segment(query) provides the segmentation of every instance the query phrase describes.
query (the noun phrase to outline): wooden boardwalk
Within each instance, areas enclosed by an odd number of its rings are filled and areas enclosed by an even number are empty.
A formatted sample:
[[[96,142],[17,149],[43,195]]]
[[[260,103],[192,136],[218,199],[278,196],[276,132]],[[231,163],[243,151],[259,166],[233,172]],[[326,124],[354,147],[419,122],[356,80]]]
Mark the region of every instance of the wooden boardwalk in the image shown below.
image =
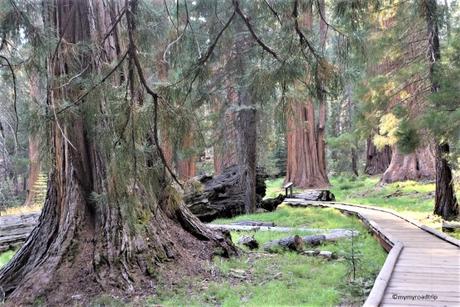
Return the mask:
[[[460,254],[459,241],[444,234],[401,216],[393,211],[375,207],[345,204],[334,202],[315,202],[292,198],[288,198],[284,201],[292,206],[306,207],[310,206],[335,208],[343,212],[357,215],[376,235],[383,247],[390,252],[382,269],[364,306],[439,306],[460,307]]]

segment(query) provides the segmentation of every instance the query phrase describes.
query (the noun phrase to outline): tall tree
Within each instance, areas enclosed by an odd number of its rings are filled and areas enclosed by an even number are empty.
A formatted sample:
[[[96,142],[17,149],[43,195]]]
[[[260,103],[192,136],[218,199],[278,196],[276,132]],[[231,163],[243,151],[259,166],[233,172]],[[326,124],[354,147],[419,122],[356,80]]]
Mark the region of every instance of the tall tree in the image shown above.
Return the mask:
[[[325,142],[324,138],[326,115],[326,107],[322,77],[326,73],[322,71],[324,62],[318,61],[316,68],[310,69],[310,80],[305,81],[307,84],[314,80],[316,81],[314,86],[316,90],[315,96],[306,98],[306,101],[299,101],[295,98],[291,100],[288,112],[287,127],[287,168],[286,181],[294,183],[296,186],[306,188],[318,188],[325,187],[329,185],[326,169],[325,154]],[[308,31],[313,31],[313,9],[311,3],[307,3],[305,10],[299,17],[301,20],[301,26]],[[324,45],[326,27],[324,23],[324,19],[320,17],[320,36],[321,45]],[[323,10],[320,15],[325,16],[324,2],[320,2],[324,4],[319,6],[319,10]],[[314,98],[317,97],[319,107],[319,111],[316,111]],[[298,82],[296,86],[300,88],[303,86]]]
[[[441,216],[447,220],[456,218],[459,214],[458,202],[455,193],[453,182],[452,170],[448,158],[450,151],[448,140],[438,137],[436,147],[436,179],[435,204],[434,213]],[[429,73],[431,85],[431,92],[435,94],[440,91],[440,85],[435,75],[435,69],[441,58],[441,53],[439,37],[438,21],[439,15],[438,6],[436,0],[425,0],[420,3],[421,11],[425,18],[427,30],[428,48],[427,48],[430,67]]]
[[[129,289],[148,285],[147,281],[160,271],[160,264],[166,261],[174,261],[171,270],[198,265],[205,255],[210,256],[217,246],[224,256],[235,251],[226,238],[205,227],[186,209],[167,175],[159,166],[166,161],[158,147],[156,125],[158,102],[156,94],[150,89],[144,76],[136,45],[137,1],[127,1],[123,8],[118,7],[117,2],[52,0],[44,2],[46,24],[55,36],[57,47],[50,51],[47,62],[50,82],[48,89],[48,105],[55,118],[50,124],[52,170],[45,204],[37,227],[9,264],[0,270],[0,284],[12,304],[32,304],[37,297],[45,297],[47,304],[70,303],[71,291],[93,295],[102,289]],[[126,122],[111,114],[110,101],[103,91],[94,90],[86,94],[82,84],[74,81],[74,76],[87,77],[90,72],[107,76],[103,81],[113,81],[107,88],[115,88],[125,81],[129,84],[127,112],[131,115],[129,136],[116,144],[108,142]],[[135,151],[121,158],[125,151],[149,143],[147,133],[154,139],[155,151],[148,153]],[[118,16],[124,16],[126,21],[128,42],[120,43]],[[153,132],[139,131],[139,122],[153,118]],[[126,59],[128,60],[127,75],[113,73]],[[143,87],[153,100],[141,99],[136,91]],[[112,74],[107,74],[104,68],[115,60],[120,64],[111,68]],[[153,111],[145,116],[139,110],[141,104]],[[92,44],[99,46],[101,53],[93,54],[99,49],[86,47]],[[115,47],[128,45],[128,50],[124,52]],[[204,255],[194,256],[197,249],[204,251]],[[71,101],[71,105],[65,105],[64,101]],[[105,133],[109,139],[102,138]]]

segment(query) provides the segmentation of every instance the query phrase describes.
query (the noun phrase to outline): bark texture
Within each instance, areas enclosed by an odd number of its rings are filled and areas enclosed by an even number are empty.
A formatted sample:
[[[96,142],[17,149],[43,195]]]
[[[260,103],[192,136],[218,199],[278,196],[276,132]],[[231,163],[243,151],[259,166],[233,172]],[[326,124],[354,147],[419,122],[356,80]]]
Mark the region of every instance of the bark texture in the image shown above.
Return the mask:
[[[436,171],[435,168],[435,154],[431,146],[427,146],[416,149],[415,152],[408,154],[401,154],[395,145],[392,150],[392,156],[390,164],[382,177],[381,182],[384,183],[389,183],[407,180],[434,180]]]
[[[36,194],[36,192],[34,188],[38,180],[40,173],[39,147],[39,141],[36,135],[30,135],[29,138],[29,172],[27,182],[27,196],[24,205],[27,206],[33,205]]]
[[[248,57],[245,53],[250,42],[243,20],[238,19],[234,23],[236,32],[231,50],[226,65],[228,69],[229,73],[226,81],[228,90],[227,93],[227,103],[222,105],[224,117],[223,123],[221,127],[221,138],[215,153],[215,164],[216,173],[220,173],[227,167],[238,164],[241,170],[238,182],[245,204],[245,213],[254,213],[256,209],[256,172],[257,150],[257,110],[245,80]]]
[[[387,145],[381,150],[378,150],[374,144],[371,138],[368,138],[367,140],[366,163],[364,172],[369,175],[373,175],[382,174],[386,171],[390,164],[392,155],[391,147]]]
[[[210,176],[203,176],[199,178],[198,182],[190,182],[190,186],[189,190],[185,195],[185,201],[191,212],[197,216],[201,220],[207,222],[211,221],[217,218],[227,218],[246,213],[247,200],[243,189],[247,189],[243,181],[245,171],[240,165],[235,165],[225,169],[220,175]],[[265,183],[266,175],[262,172],[258,172],[256,184],[256,206],[270,208],[277,208],[271,203],[262,206],[262,199],[265,195],[266,188]]]
[[[186,135],[182,136],[181,146],[178,150],[187,156],[178,157],[177,166],[177,171],[179,178],[185,181],[195,176],[196,174],[196,165],[195,161],[196,157],[187,153],[188,150],[192,150],[193,146],[193,134],[189,131]]]
[[[40,213],[33,213],[25,215],[17,216],[8,216],[0,217],[0,253],[21,246],[36,225]]]
[[[436,147],[436,176],[435,205],[434,214],[440,215],[446,220],[455,219],[459,214],[459,208],[457,199],[455,193],[453,182],[452,170],[448,160],[448,156],[450,149],[448,142],[445,140],[436,140],[439,142]],[[431,92],[435,93],[439,91],[440,86],[434,75],[436,62],[440,61],[441,55],[438,26],[438,9],[436,0],[425,0],[421,3],[424,12],[427,28],[428,52],[430,68],[429,74],[431,85]]]
[[[313,102],[302,103],[293,101],[291,104],[291,111],[288,116],[287,147],[287,167],[286,182],[292,182],[295,186],[305,188],[324,188],[329,185],[324,162],[322,155],[321,146],[318,145],[322,142],[318,138],[315,117],[315,112]]]
[[[9,264],[0,270],[0,285],[11,305],[33,304],[38,297],[48,305],[66,305],[80,303],[72,300],[78,296],[87,298],[105,291],[132,293],[143,287],[151,287],[154,275],[160,276],[164,261],[172,261],[171,274],[180,269],[199,271],[198,264],[215,251],[228,256],[236,251],[226,237],[205,227],[187,209],[168,179],[157,170],[147,168],[147,158],[137,161],[146,173],[143,180],[133,171],[127,171],[121,167],[126,161],[122,161],[101,145],[100,141],[89,132],[96,128],[107,129],[107,121],[92,121],[93,117],[84,117],[84,106],[93,108],[103,113],[105,100],[102,96],[87,96],[77,108],[79,112],[74,111],[61,118],[55,118],[51,125],[52,150],[53,164],[45,203],[37,226]],[[103,64],[118,58],[116,35],[108,35],[101,47],[105,51],[101,57],[92,57],[90,49],[79,47],[90,42],[99,43],[120,12],[115,3],[87,0],[77,1],[45,1],[46,22],[62,40],[55,53],[51,54],[48,60],[48,69],[53,81],[48,92],[50,108],[58,108],[65,101],[74,101],[80,96],[81,86],[70,83],[63,87],[60,81],[83,71],[100,73]],[[130,8],[127,13],[128,23],[132,27],[136,2],[130,2]],[[135,53],[130,53],[130,60],[136,61]]]
[[[326,171],[325,152],[325,142],[324,138],[326,118],[326,104],[321,77],[317,75],[317,97],[319,101],[319,109],[317,115],[315,113],[315,105],[311,97],[301,103],[301,101],[291,100],[287,121],[287,167],[286,182],[292,182],[295,186],[305,188],[323,188],[329,186],[329,183]],[[303,15],[303,25],[306,29],[311,31],[313,28],[311,4]],[[321,43],[325,38],[325,26],[321,20],[320,25]],[[323,9],[324,17],[325,13]]]
[[[442,144],[438,145],[436,159],[436,180],[435,203],[434,214],[441,216],[444,220],[452,220],[458,217],[459,213],[459,207],[454,188],[452,172],[447,156],[449,153],[449,146],[446,142]]]

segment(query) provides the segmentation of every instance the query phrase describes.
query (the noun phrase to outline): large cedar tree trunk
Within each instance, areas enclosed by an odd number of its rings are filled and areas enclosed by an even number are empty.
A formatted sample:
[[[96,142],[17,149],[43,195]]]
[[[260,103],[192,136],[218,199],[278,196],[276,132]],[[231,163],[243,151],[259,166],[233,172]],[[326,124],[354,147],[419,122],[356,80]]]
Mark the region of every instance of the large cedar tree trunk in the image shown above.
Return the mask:
[[[220,174],[227,168],[237,164],[236,142],[235,114],[232,107],[237,104],[237,94],[233,86],[229,86],[227,92],[227,103],[222,103],[219,99],[215,99],[213,106],[214,111],[220,114],[218,125],[216,132],[216,143],[213,148],[213,154],[214,170],[216,175]]]
[[[196,175],[196,171],[195,156],[191,155],[193,156],[180,157],[177,162],[177,172],[180,179],[184,180],[188,180]],[[184,151],[189,150],[193,148],[193,134],[190,129],[182,139],[181,145],[179,150]]]
[[[392,154],[390,146],[386,145],[383,149],[379,150],[374,144],[371,138],[368,138],[367,140],[366,163],[364,172],[369,175],[375,175],[384,173],[390,165]]]
[[[292,182],[296,186],[304,188],[322,188],[327,187],[329,183],[326,171],[325,152],[325,143],[324,138],[326,115],[326,104],[322,90],[322,85],[319,81],[318,88],[319,103],[318,120],[316,119],[314,102],[310,99],[304,102],[292,100],[288,111],[287,120],[287,167],[286,182]],[[312,12],[310,6],[304,16],[304,26],[311,31],[312,28]]]
[[[436,179],[435,202],[434,214],[441,216],[446,220],[452,220],[459,216],[459,207],[455,192],[453,181],[452,170],[448,160],[447,161],[450,150],[449,145],[446,140],[436,140],[439,142],[436,147]],[[436,0],[423,0],[422,4],[427,26],[428,52],[430,67],[431,92],[435,93],[439,91],[439,84],[434,75],[436,62],[440,61],[441,55],[437,18],[439,19]]]
[[[381,180],[382,183],[389,183],[408,180],[435,180],[435,153],[431,146],[424,146],[416,149],[415,152],[408,154],[402,154],[395,145],[392,149],[392,155],[390,164],[384,173]]]
[[[225,237],[208,229],[186,209],[180,197],[162,172],[147,167],[146,159],[136,161],[145,165],[139,169],[146,172],[143,176],[137,176],[135,171],[126,171],[126,162],[111,153],[112,148],[106,149],[91,131],[96,127],[107,130],[106,121],[94,121],[91,116],[83,116],[84,105],[104,112],[104,97],[89,96],[72,112],[52,122],[51,138],[53,163],[46,200],[38,225],[10,263],[0,270],[0,285],[6,294],[8,301],[14,305],[31,304],[39,297],[47,305],[66,305],[79,303],[73,299],[92,297],[104,291],[130,291],[150,287],[156,282],[165,282],[161,274],[162,263],[169,260],[169,276],[182,270],[186,272],[199,271],[200,262],[211,255],[216,247],[224,256],[233,253],[234,249]],[[73,101],[79,96],[82,89],[77,85],[58,86],[87,67],[86,73],[103,73],[99,68],[117,58],[115,35],[109,36],[102,47],[105,52],[102,57],[92,56],[84,46],[89,42],[99,43],[120,11],[105,2],[93,0],[60,0],[45,2],[46,21],[62,39],[55,55],[49,55],[48,70],[54,81],[49,87],[49,108],[59,108],[65,101]],[[135,7],[133,2],[127,12],[128,24],[133,24]],[[135,56],[135,50],[131,48],[130,57]]]
[[[34,204],[34,199],[36,194],[34,187],[39,177],[40,171],[39,143],[39,137],[30,131],[29,138],[28,148],[29,164],[29,169],[27,181],[27,196],[24,205],[29,206]],[[38,74],[35,70],[30,73],[29,83],[30,85],[29,89],[29,93],[31,97],[34,104],[39,104],[39,81]]]
[[[221,106],[227,109],[224,111],[224,119],[221,125],[221,136],[220,143],[215,147],[214,158],[215,156],[214,164],[217,175],[225,169],[233,165],[238,165],[241,176],[239,183],[242,187],[245,203],[245,213],[254,213],[256,210],[256,172],[257,150],[257,128],[256,109],[247,85],[245,82],[245,76],[247,61],[247,56],[244,52],[248,45],[247,33],[242,20],[238,19],[235,23],[235,27],[236,33],[232,48],[227,65],[229,70],[228,89],[227,95],[228,103]]]
[[[27,196],[24,205],[29,206],[34,204],[35,192],[34,188],[37,181],[39,177],[40,171],[39,148],[39,141],[37,135],[30,135],[29,138],[29,171],[27,181]]]

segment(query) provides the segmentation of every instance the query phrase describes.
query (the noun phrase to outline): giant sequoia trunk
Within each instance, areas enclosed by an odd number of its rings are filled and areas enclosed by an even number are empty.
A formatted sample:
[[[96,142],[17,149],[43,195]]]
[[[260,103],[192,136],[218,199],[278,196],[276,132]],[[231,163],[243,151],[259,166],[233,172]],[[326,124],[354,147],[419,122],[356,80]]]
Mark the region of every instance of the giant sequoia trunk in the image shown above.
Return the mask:
[[[228,82],[227,104],[223,104],[219,107],[226,109],[221,111],[224,116],[220,129],[220,142],[214,148],[214,165],[217,174],[221,173],[224,169],[236,164],[240,167],[240,173],[241,177],[238,183],[241,187],[241,192],[243,196],[245,204],[245,213],[254,213],[256,210],[256,171],[257,149],[257,131],[256,108],[244,79],[247,65],[247,56],[244,51],[248,44],[247,33],[242,20],[238,19],[235,23],[236,32],[230,56],[227,65],[230,72]]]
[[[429,146],[422,147],[415,150],[415,152],[408,154],[402,154],[395,146],[392,150],[392,156],[390,164],[382,177],[381,182],[384,183],[389,183],[408,180],[435,180],[435,157],[433,149]]]
[[[39,178],[40,170],[39,143],[39,139],[37,135],[31,133],[29,136],[28,152],[29,160],[29,169],[27,181],[27,196],[24,205],[28,206],[33,205],[35,201],[36,191],[35,186]],[[35,104],[39,105],[39,79],[38,75],[36,71],[31,71],[29,79],[30,88],[29,93],[35,106]],[[34,107],[31,105],[31,109]],[[33,110],[29,111],[33,112]]]
[[[449,146],[446,142],[442,144],[438,145],[436,156],[436,184],[435,203],[434,214],[441,216],[446,220],[451,220],[456,218],[459,214],[459,207],[454,188],[453,181],[452,171],[447,157],[449,153]]]
[[[237,94],[233,87],[229,85],[227,92],[227,99],[228,104],[226,104],[217,99],[213,103],[213,111],[220,114],[220,115],[216,132],[216,143],[213,148],[213,156],[214,170],[215,174],[221,174],[223,170],[237,163],[236,142],[235,114],[232,108],[237,102]]]
[[[453,183],[452,170],[448,160],[447,161],[450,150],[449,144],[446,141],[437,139],[438,143],[436,147],[436,179],[435,204],[434,213],[441,216],[446,220],[450,220],[459,216],[459,208]],[[430,66],[431,93],[435,93],[439,91],[440,86],[434,75],[436,62],[440,61],[441,55],[438,27],[438,14],[436,0],[425,0],[421,3],[424,11],[427,27],[428,51]]]
[[[143,286],[150,287],[153,276],[158,276],[155,282],[168,282],[161,279],[161,262],[172,260],[170,276],[182,268],[186,271],[199,270],[200,261],[211,255],[217,246],[220,253],[228,255],[235,251],[225,237],[208,229],[186,209],[170,183],[162,172],[147,166],[146,160],[138,156],[136,162],[145,164],[138,171],[124,160],[111,153],[113,149],[100,146],[103,142],[90,132],[97,127],[101,131],[110,127],[105,120],[96,120],[91,116],[84,116],[85,107],[104,112],[104,99],[102,95],[90,95],[73,112],[52,121],[51,137],[53,164],[46,200],[38,225],[10,263],[0,270],[0,285],[11,304],[32,304],[38,296],[48,305],[78,304],[73,299],[80,297],[90,297],[104,291],[131,291]],[[84,70],[88,72],[101,73],[102,61],[110,62],[121,55],[116,53],[114,35],[108,37],[103,46],[104,56],[93,58],[85,46],[91,41],[98,43],[120,12],[105,2],[92,0],[70,1],[72,0],[45,1],[46,20],[62,40],[54,55],[49,56],[48,69],[54,81],[48,94],[50,109],[58,109],[65,101],[75,101],[82,89],[70,82],[63,86],[65,80]],[[132,2],[126,16],[132,29],[135,8]],[[136,61],[135,49],[131,49],[130,60]]]
[[[392,154],[391,147],[387,145],[381,150],[377,149],[373,142],[371,138],[367,138],[367,142],[366,163],[364,172],[369,175],[375,175],[384,173],[390,165]]]
[[[319,105],[318,116],[315,115],[315,105],[311,98],[304,102],[294,101],[291,102],[287,120],[287,165],[286,182],[292,182],[296,186],[304,188],[322,188],[327,187],[329,183],[326,171],[325,152],[325,140],[324,140],[326,116],[326,103],[322,81],[319,73],[317,77],[317,97],[319,101]],[[311,4],[304,16],[303,24],[308,30],[312,30],[312,12]],[[321,41],[325,40],[325,28],[324,21],[320,20],[320,27]],[[321,2],[323,14],[325,15],[324,8],[324,3]]]
[[[37,136],[31,135],[29,138],[29,172],[27,182],[27,196],[24,205],[29,206],[34,204],[35,194],[36,196],[35,186],[38,180],[40,172],[39,149],[39,141]]]
[[[287,159],[287,167],[286,182],[292,182],[296,186],[304,188],[323,188],[329,185],[325,168],[323,168],[321,163],[319,143],[317,136],[314,109],[314,104],[309,100],[306,104],[297,102],[291,103],[292,112],[289,113],[287,130],[287,146],[288,150]]]
[[[193,135],[191,132],[187,132],[185,136],[182,137],[181,145],[179,150],[182,154],[187,156],[179,157],[177,163],[177,172],[180,178],[184,180],[188,180],[196,175],[196,171],[195,156],[191,155],[185,151],[193,149]]]

